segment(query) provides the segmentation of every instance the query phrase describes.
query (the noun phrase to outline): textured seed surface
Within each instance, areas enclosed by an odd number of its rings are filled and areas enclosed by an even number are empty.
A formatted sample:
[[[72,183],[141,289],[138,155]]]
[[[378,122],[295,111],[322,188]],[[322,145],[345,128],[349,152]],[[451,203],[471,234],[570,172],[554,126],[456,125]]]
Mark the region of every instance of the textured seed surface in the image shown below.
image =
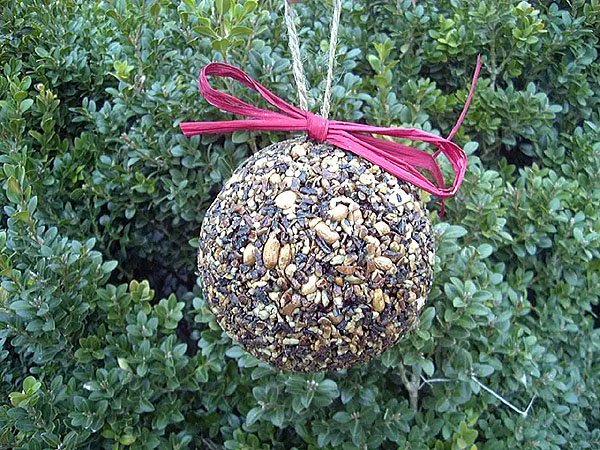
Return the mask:
[[[429,292],[435,258],[430,221],[416,189],[361,158],[326,144],[318,144],[301,138],[278,143],[256,153],[237,169],[206,214],[200,235],[198,261],[201,280],[209,303],[223,329],[252,354],[281,368],[297,371],[315,371],[345,368],[379,355],[393,344],[415,324]]]

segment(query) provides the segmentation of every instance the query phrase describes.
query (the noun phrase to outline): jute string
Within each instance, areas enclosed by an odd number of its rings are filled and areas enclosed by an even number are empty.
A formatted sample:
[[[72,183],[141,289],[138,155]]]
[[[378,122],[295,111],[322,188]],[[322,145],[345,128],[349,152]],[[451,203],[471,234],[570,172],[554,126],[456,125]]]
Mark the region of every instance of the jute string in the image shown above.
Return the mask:
[[[283,0],[284,4],[284,13],[288,36],[288,40],[292,61],[293,74],[297,88],[299,105],[303,109],[308,110],[308,91],[306,78],[301,57],[297,30],[295,24],[295,14],[292,7],[289,4],[289,0]],[[333,0],[334,5],[333,14],[330,29],[331,30],[328,60],[328,67],[323,100],[321,107],[321,116],[327,120],[330,112],[333,79],[339,27],[342,5],[342,0]]]

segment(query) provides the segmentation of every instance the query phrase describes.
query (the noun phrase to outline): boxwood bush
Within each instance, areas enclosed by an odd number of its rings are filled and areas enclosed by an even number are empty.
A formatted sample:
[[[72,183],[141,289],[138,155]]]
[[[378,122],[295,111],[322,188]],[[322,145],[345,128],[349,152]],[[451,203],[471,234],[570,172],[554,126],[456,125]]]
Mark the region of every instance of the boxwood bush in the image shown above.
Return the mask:
[[[226,60],[243,68],[284,98],[295,99],[280,0],[120,0],[2,1],[0,13],[0,203],[0,449],[184,449],[550,449],[600,448],[599,361],[600,334],[598,330],[600,199],[600,65],[598,61],[599,0],[544,1],[484,0],[469,2],[446,0],[344,2],[333,103],[335,118],[385,125],[412,126],[447,134],[464,102],[476,55],[481,52],[485,64],[472,108],[456,139],[470,155],[465,184],[441,219],[432,198],[430,206],[438,249],[434,287],[417,329],[379,359],[346,371],[301,375],[279,372],[249,356],[221,331],[195,282],[195,241],[203,214],[224,181],[244,158],[286,134],[245,132],[184,139],[178,128],[179,121],[227,118],[199,96],[195,80],[201,66],[211,60]],[[309,0],[297,4],[303,55],[313,99],[320,98],[324,78],[331,4]],[[237,95],[248,95],[239,85],[220,85]]]

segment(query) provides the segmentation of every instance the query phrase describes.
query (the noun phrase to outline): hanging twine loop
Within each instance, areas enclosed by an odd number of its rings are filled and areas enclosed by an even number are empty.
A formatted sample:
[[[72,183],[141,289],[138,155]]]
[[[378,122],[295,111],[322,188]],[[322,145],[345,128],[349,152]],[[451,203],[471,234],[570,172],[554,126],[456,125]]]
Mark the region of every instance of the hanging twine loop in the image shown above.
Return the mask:
[[[295,24],[295,13],[289,4],[288,0],[284,0],[284,16],[287,29],[288,39],[288,43],[292,58],[292,68],[298,95],[298,102],[301,108],[308,111],[308,93],[307,82],[301,58],[298,35]]]
[[[334,0],[334,8],[331,26],[331,30],[329,50],[328,67],[325,90],[324,95],[321,112],[321,116],[327,119],[330,111],[332,90],[333,74],[334,70],[339,28],[342,5],[342,0]]]
[[[283,0],[284,6],[284,14],[287,30],[289,47],[292,58],[292,67],[295,81],[297,88],[299,106],[303,109],[308,110],[308,94],[307,83],[300,52],[299,40],[295,23],[296,16],[288,0]],[[340,20],[342,7],[342,0],[334,0],[333,5],[333,14],[330,29],[330,37],[327,74],[325,82],[325,87],[320,116],[326,121],[330,113],[331,105],[332,88]],[[315,139],[323,141],[325,139],[319,139],[320,133],[313,133]],[[314,126],[316,126],[316,119],[310,119]],[[311,135],[311,126],[309,126],[309,135]],[[326,124],[321,126],[326,128]]]

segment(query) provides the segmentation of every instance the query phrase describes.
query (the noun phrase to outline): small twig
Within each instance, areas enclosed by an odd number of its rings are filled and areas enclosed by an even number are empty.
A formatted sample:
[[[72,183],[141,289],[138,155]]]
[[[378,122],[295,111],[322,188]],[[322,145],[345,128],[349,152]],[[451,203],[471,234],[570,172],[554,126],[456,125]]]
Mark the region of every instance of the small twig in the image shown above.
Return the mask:
[[[413,373],[412,378],[412,382],[408,379],[404,365],[401,364],[398,368],[400,376],[409,394],[409,398],[410,404],[413,410],[417,412],[418,406],[418,392],[420,388],[419,383],[419,379],[416,373]]]
[[[245,66],[251,50],[255,35],[256,34],[252,33],[249,38],[246,45],[244,53],[242,57],[242,58],[240,66],[243,67]]]
[[[522,416],[527,417],[531,409],[535,399],[537,398],[537,394],[534,395],[525,410],[520,409],[514,405],[490,388],[482,383],[473,375],[471,375],[471,379],[483,389],[492,395],[499,400],[504,404]],[[446,378],[441,378],[427,379],[421,375],[422,382],[419,386],[419,390],[426,384],[440,383],[449,382],[455,382],[460,380],[454,380]],[[403,377],[401,372],[401,377],[405,383],[408,382],[405,375]]]
[[[491,389],[482,383],[473,375],[471,375],[471,379],[474,381],[482,388],[506,405],[524,417],[527,417],[530,409],[537,395],[534,395],[527,408],[523,411],[518,408]]]
[[[421,378],[423,382],[419,385],[419,389],[420,389],[426,384],[436,383],[445,382],[456,381],[446,378],[441,378],[427,379],[422,375],[421,374]]]
[[[530,410],[533,405],[534,401],[537,397],[537,393],[536,395],[535,393],[530,401],[530,402],[525,411],[525,417],[527,416]]]
[[[258,148],[256,143],[256,139],[254,137],[248,141],[248,144],[250,148],[251,152],[251,154],[254,154],[258,152]]]
[[[206,447],[205,448],[212,450],[220,450],[225,448],[215,443],[211,440],[207,438],[201,437],[203,438],[200,438],[202,442]]]

